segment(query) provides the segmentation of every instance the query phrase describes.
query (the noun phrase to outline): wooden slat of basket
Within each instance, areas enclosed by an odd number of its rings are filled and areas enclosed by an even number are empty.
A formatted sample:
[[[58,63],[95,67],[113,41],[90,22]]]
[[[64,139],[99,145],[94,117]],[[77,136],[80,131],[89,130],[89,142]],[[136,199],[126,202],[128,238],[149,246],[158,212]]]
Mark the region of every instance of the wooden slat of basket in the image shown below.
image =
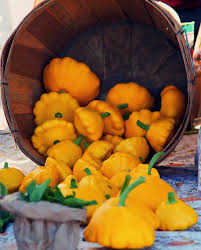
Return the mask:
[[[144,3],[144,1],[138,0],[116,0],[116,1],[124,12],[128,17],[130,20],[134,20],[137,22],[146,24],[150,26],[153,26],[153,24],[150,19],[149,13],[146,11],[146,7]],[[136,9],[136,4],[139,7],[137,8]]]
[[[155,27],[157,27],[157,29],[165,34],[170,40],[176,44],[177,44],[177,40],[175,36],[174,27],[172,24],[172,29],[170,29],[171,25],[169,24],[171,24],[169,20],[164,18],[165,16],[164,14],[163,18],[156,9],[155,7],[154,9],[152,2],[151,4],[150,2],[146,4],[146,8],[153,22]],[[178,31],[180,29],[179,25],[178,27]],[[168,29],[166,28],[169,27]]]
[[[9,69],[11,73],[22,75],[40,80],[41,78],[44,66],[49,62],[52,57],[52,55],[43,51],[44,50],[34,48],[30,48],[26,46],[22,45],[16,43],[13,47],[13,57],[18,61],[17,65],[15,62],[11,61],[9,66],[11,67]],[[28,59],[31,54],[33,59],[31,61]]]

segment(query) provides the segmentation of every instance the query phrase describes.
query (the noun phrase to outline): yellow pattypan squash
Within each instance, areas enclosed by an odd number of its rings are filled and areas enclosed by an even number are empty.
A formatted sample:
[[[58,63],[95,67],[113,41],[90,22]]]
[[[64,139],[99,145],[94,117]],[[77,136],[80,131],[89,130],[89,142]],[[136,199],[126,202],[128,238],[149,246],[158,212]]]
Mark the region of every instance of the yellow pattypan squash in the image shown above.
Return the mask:
[[[114,152],[123,152],[128,153],[135,156],[136,156],[143,160],[141,161],[146,161],[147,158],[149,154],[149,146],[145,138],[143,137],[133,137],[126,139],[121,142],[114,148]]]
[[[78,132],[87,138],[92,141],[95,141],[100,139],[103,133],[104,124],[102,119],[98,112],[97,112],[92,109],[91,109],[84,107],[80,107],[75,110],[74,117],[74,124]]]
[[[7,162],[4,164],[4,168],[0,169],[0,183],[4,184],[6,187],[9,193],[11,193],[17,191],[23,181],[24,177],[24,175],[19,169],[12,167],[8,167],[8,163]]]
[[[155,176],[160,178],[160,176],[157,169],[152,167],[156,164],[156,163],[159,158],[165,153],[163,152],[157,152],[152,158],[149,164],[140,164],[134,169],[130,172],[131,178],[132,176],[132,181],[136,180],[137,179],[142,176],[142,177],[151,178],[153,177],[151,176]]]
[[[79,182],[79,186],[91,186],[98,189],[99,190],[104,194],[107,199],[108,195],[110,197],[116,196],[119,191],[116,186],[112,186],[114,185],[105,177],[100,175],[92,175],[92,174],[88,168],[87,168],[84,170],[87,174],[87,176],[83,177],[81,181]]]
[[[59,142],[47,150],[47,155],[53,158],[58,161],[62,161],[66,163],[71,169],[75,163],[82,155],[82,150],[80,146],[79,146],[83,137],[81,136],[79,136],[74,142],[67,140],[60,142]]]
[[[102,173],[98,170],[92,165],[86,161],[81,158],[82,159],[78,159],[74,165],[73,170],[73,174],[78,182],[79,181],[84,177],[87,176],[86,171],[85,173],[84,169],[88,168],[94,176],[95,175],[101,175],[102,177]]]
[[[99,94],[99,90],[100,82],[96,74],[92,72],[90,68],[86,64],[79,62],[74,59],[69,57],[64,58],[55,58],[45,67],[43,75],[43,80],[45,88],[48,92],[53,91],[58,92],[63,90],[69,93],[73,97],[78,100],[79,103],[83,105],[94,99]]]
[[[157,229],[159,226],[159,220],[153,211],[146,207],[143,203],[137,202],[131,197],[127,197],[125,201],[125,205],[133,209],[133,213],[138,213],[148,222],[152,225],[154,229]],[[124,180],[121,191],[120,192],[116,197],[108,199],[107,202],[106,200],[102,206],[102,210],[104,207],[118,205],[119,199],[119,198],[126,189],[126,192],[130,192],[134,188],[143,180],[143,178],[139,178],[134,182],[133,182],[129,185],[131,178],[129,175],[126,175],[124,179]]]
[[[103,133],[113,135],[120,136],[124,134],[124,122],[121,114],[117,108],[112,106],[108,103],[104,101],[100,100],[95,100],[91,102],[90,102],[87,107],[92,109],[96,111],[100,114],[103,119],[104,124],[104,128]]]
[[[19,189],[20,192],[26,192],[26,188],[34,179],[36,182],[36,184],[41,184],[46,181],[50,179],[51,179],[51,183],[50,181],[49,185],[52,189],[53,188],[59,183],[59,179],[60,177],[59,173],[57,169],[53,164],[48,161],[46,164],[46,166],[40,166],[36,168],[32,171],[26,175]]]
[[[127,169],[119,171],[114,175],[113,175],[111,179],[110,178],[111,183],[119,189],[121,189],[124,183],[126,176],[130,176],[131,171],[130,169]]]
[[[181,118],[182,119],[186,109],[186,98],[184,94],[175,86],[174,85],[170,85],[166,87],[165,87],[161,93],[161,109],[160,111],[162,116],[173,118],[175,119],[175,122],[176,126],[181,122]]]
[[[174,192],[176,196],[176,193],[172,187],[166,182],[157,176],[151,176],[151,178],[146,178],[146,182],[132,190],[129,195],[131,197],[137,202],[141,202],[142,203],[155,212],[159,206],[161,202],[166,201],[168,193],[170,192]]]
[[[145,218],[143,214],[144,211],[136,208],[132,206],[125,205],[128,192],[123,192],[120,196],[117,206],[115,201],[110,201],[111,204],[105,204],[98,208],[92,217],[88,225],[84,230],[84,236],[85,240],[91,242],[95,242],[105,247],[113,248],[118,249],[131,249],[142,248],[151,246],[154,242],[155,238],[154,227]],[[138,185],[143,182],[137,182]]]
[[[97,204],[95,205],[86,206],[87,212],[87,216],[86,214],[87,219],[87,223],[88,222],[98,207],[102,205],[106,198],[105,198],[103,193],[94,186],[90,185],[84,185],[82,186],[78,185],[74,177],[73,176],[69,176],[67,180],[60,184],[58,186],[63,196],[72,195],[73,195],[74,192],[75,197],[81,199],[86,200],[88,201],[93,200],[97,201]]]
[[[49,120],[38,126],[37,126],[31,139],[32,141],[33,146],[37,149],[40,154],[46,155],[47,150],[54,145],[55,142],[66,140],[72,140],[76,139],[76,135],[74,127],[72,123],[64,120],[59,120],[53,119],[55,120]]]
[[[156,211],[156,215],[158,216],[160,223],[159,229],[165,231],[185,230],[197,223],[198,217],[198,216],[194,209],[184,202],[175,198],[175,194],[173,192],[169,192],[168,195],[168,200],[161,203],[157,210]]]
[[[129,106],[126,108],[121,110],[123,112],[128,111],[132,112],[134,111],[138,111],[142,109],[150,109],[153,105],[154,100],[147,89],[134,82],[129,82],[131,83],[120,83],[116,84],[113,88],[110,89],[107,95],[106,100],[107,102],[116,107],[120,106],[120,109],[122,104],[126,104]]]
[[[108,135],[106,135],[102,137],[102,141],[103,140],[107,141],[111,143],[115,146],[116,146],[124,139],[118,136]]]
[[[148,140],[152,148],[157,152],[163,151],[163,150],[168,143],[170,142],[174,135],[174,130],[175,120],[171,118],[164,118],[154,122],[150,125],[146,125],[142,123],[138,119],[137,123],[139,126],[147,131],[146,137]]]
[[[138,136],[145,136],[146,134],[146,130],[143,129],[137,125],[137,121],[139,120],[143,123],[147,125],[149,125],[160,118],[160,112],[156,111],[157,112],[152,112],[147,109],[145,109],[131,113],[128,120],[125,121],[125,136],[126,138]]]
[[[111,143],[106,141],[100,140],[99,140],[90,144],[83,154],[82,159],[86,161],[98,169],[101,167],[103,161],[108,158],[111,154],[114,147],[115,146]]]
[[[77,100],[72,97],[67,93],[63,93],[51,92],[50,93],[46,93],[42,95],[41,94],[40,100],[36,102],[34,107],[33,112],[35,116],[35,121],[36,125],[39,125],[43,123],[48,120],[52,120],[57,118],[59,119],[63,119],[70,122],[73,122],[74,118],[74,112],[79,106]]]
[[[67,176],[71,175],[72,174],[72,170],[71,169],[66,163],[62,161],[58,161],[51,157],[47,157],[46,159],[45,166],[49,166],[51,165],[56,168],[57,168],[59,175],[59,183],[65,180]]]
[[[58,185],[58,189],[59,188],[61,192],[64,197],[68,196],[73,195],[73,191],[77,191],[76,190],[78,187],[75,176],[73,175],[69,175],[65,180]]]
[[[101,169],[100,169],[103,174],[104,175],[109,178],[111,178],[117,173],[122,170],[126,170],[130,169],[131,170],[137,167],[141,162],[141,161],[139,158],[139,157],[132,155],[128,153],[122,152],[117,152],[113,154],[108,158],[108,159],[103,162]]]

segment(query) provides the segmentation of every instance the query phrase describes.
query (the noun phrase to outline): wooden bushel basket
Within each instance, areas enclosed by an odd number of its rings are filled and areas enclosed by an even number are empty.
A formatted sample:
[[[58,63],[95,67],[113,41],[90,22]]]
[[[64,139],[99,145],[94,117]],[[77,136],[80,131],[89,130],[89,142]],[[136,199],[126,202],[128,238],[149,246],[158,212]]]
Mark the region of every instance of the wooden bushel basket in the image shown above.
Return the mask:
[[[44,164],[45,158],[34,149],[30,140],[35,127],[32,110],[35,103],[44,91],[42,79],[42,74],[44,67],[54,57],[70,56],[89,65],[101,80],[101,90],[99,98],[104,98],[109,89],[117,83],[133,81],[145,86],[156,99],[155,106],[159,111],[160,93],[163,88],[170,84],[176,85],[186,94],[187,102],[187,108],[182,122],[171,142],[164,149],[165,153],[158,161],[162,161],[175,147],[180,140],[187,126],[192,108],[194,89],[193,83],[194,77],[190,56],[183,33],[180,26],[171,15],[158,5],[156,1],[147,0],[49,0],[39,5],[28,14],[8,40],[3,51],[1,61],[1,81],[3,85],[1,91],[4,111],[10,129],[18,146],[31,160],[40,165]]]

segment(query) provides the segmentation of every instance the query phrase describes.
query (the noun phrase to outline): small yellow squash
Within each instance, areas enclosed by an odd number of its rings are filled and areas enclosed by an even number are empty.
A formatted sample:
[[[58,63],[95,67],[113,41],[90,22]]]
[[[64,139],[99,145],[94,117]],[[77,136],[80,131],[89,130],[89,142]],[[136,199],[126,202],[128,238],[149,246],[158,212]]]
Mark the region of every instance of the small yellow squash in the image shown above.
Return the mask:
[[[79,106],[77,100],[72,97],[67,93],[63,93],[51,92],[49,93],[45,93],[41,95],[40,100],[36,102],[34,107],[33,112],[35,116],[35,122],[37,126],[43,123],[48,120],[59,119],[63,119],[70,122],[73,122],[74,118],[74,112]]]
[[[103,193],[105,197],[110,196],[108,197],[112,197],[116,196],[119,191],[116,186],[112,186],[114,185],[110,182],[110,180],[103,176],[99,175],[92,175],[92,174],[88,168],[87,168],[84,170],[87,174],[87,176],[83,177],[81,181],[79,182],[79,186],[93,186],[91,187],[96,188],[99,190]]]
[[[152,158],[149,164],[140,164],[134,169],[130,172],[131,178],[132,176],[132,181],[136,180],[137,179],[142,176],[142,177],[151,178],[153,177],[151,176],[159,177],[160,179],[160,176],[158,171],[155,167],[154,169],[153,167],[156,163],[159,158],[165,153],[163,152],[157,152]]]
[[[111,143],[106,141],[100,140],[99,140],[90,144],[83,154],[82,159],[86,161],[98,169],[101,167],[103,161],[107,159],[111,154],[114,147],[115,146]]]
[[[74,124],[78,132],[84,136],[88,139],[92,141],[96,141],[100,139],[103,133],[104,124],[102,119],[98,112],[97,112],[92,109],[91,109],[84,107],[80,107],[75,110],[74,117]]]
[[[111,178],[120,171],[129,169],[131,170],[137,167],[141,162],[141,161],[138,156],[135,156],[128,153],[122,152],[117,152],[113,154],[108,158],[108,159],[103,162],[101,169],[100,169],[103,174],[110,179]]]
[[[156,211],[156,215],[158,216],[160,223],[159,229],[165,231],[185,230],[197,223],[198,217],[198,216],[194,209],[184,202],[175,198],[175,194],[173,192],[169,192],[171,193],[168,193],[168,200],[161,203],[157,210]]]
[[[154,122],[150,125],[146,125],[142,123],[138,119],[137,123],[140,127],[144,128],[147,132],[146,137],[148,140],[152,148],[157,152],[163,151],[163,150],[168,143],[170,142],[174,135],[174,130],[175,120],[172,118],[164,118]]]
[[[114,152],[123,152],[128,153],[135,156],[140,157],[141,157],[143,161],[147,161],[146,160],[149,154],[149,146],[145,138],[143,137],[130,137],[132,138],[128,138],[119,143],[114,149]]]
[[[104,101],[100,100],[95,100],[91,102],[90,102],[87,107],[92,109],[96,111],[102,116],[104,124],[104,128],[103,133],[106,134],[114,135],[119,136],[123,135],[124,131],[124,122],[122,116],[120,112],[117,108],[112,106],[108,103]],[[108,116],[104,117],[102,115],[104,114],[108,114]]]
[[[81,181],[82,178],[86,176],[87,176],[87,173],[83,170],[87,168],[88,168],[94,176],[95,175],[101,175],[102,177],[102,173],[98,170],[92,165],[88,162],[84,160],[81,158],[82,159],[78,159],[74,165],[73,170],[73,174],[78,182]]]
[[[147,89],[134,82],[129,82],[131,83],[120,83],[116,84],[113,88],[110,89],[107,95],[106,100],[107,102],[116,107],[123,104],[128,104],[128,108],[122,109],[122,112],[128,111],[132,112],[134,111],[138,111],[142,109],[150,109],[153,105],[154,100]]]
[[[9,193],[11,193],[17,191],[23,181],[24,177],[24,175],[19,169],[12,167],[8,167],[8,163],[6,162],[5,161],[4,168],[0,169],[0,183],[4,184],[6,187]]]
[[[162,116],[168,117],[170,118],[174,118],[176,126],[180,123],[182,119],[186,109],[186,98],[182,91],[177,88],[177,87],[173,85],[168,85],[170,86],[165,87],[161,93],[161,109],[160,111]]]
[[[131,249],[142,248],[151,246],[154,242],[155,237],[154,228],[145,218],[142,214],[143,214],[143,210],[141,211],[130,206],[125,205],[128,192],[125,190],[120,196],[117,206],[115,201],[110,204],[99,207],[93,215],[88,225],[84,231],[84,237],[86,241],[99,243],[101,245],[105,247],[113,248],[118,249]],[[141,181],[138,185],[142,183]]]
[[[79,136],[74,142],[69,140],[62,141],[55,144],[55,145],[48,149],[47,154],[48,156],[53,158],[58,161],[62,161],[66,163],[70,168],[73,168],[73,166],[78,159],[81,158],[82,154],[82,150],[80,146],[79,146],[83,137],[81,136]]]
[[[46,181],[50,179],[51,179],[51,183],[50,181],[49,185],[52,189],[53,188],[59,183],[59,177],[60,179],[59,173],[56,167],[48,161],[46,164],[46,166],[40,166],[36,168],[25,176],[21,185],[20,186],[19,191],[22,192],[26,192],[26,187],[34,180],[35,180],[37,184],[41,184]]]
[[[138,136],[145,136],[146,134],[146,130],[143,129],[137,125],[137,121],[139,120],[143,123],[147,125],[149,125],[160,118],[160,112],[156,111],[157,112],[152,112],[147,109],[145,109],[131,113],[128,120],[125,121],[125,137],[128,138]]]
[[[33,146],[37,149],[40,154],[46,155],[48,149],[53,146],[56,142],[66,140],[72,140],[76,139],[76,135],[74,127],[72,123],[64,120],[59,120],[55,119],[53,120],[49,120],[38,126],[37,126],[31,139],[32,141]]]
[[[140,202],[142,203],[155,212],[161,203],[161,202],[166,201],[168,193],[170,192],[174,192],[176,196],[176,193],[172,187],[166,182],[157,176],[151,176],[151,178],[147,178],[146,176],[146,182],[145,182],[141,185],[138,186],[130,192],[129,196],[133,198],[136,202]]]
[[[51,60],[49,64],[45,68],[43,74],[43,80],[45,88],[48,92],[53,91],[58,92],[63,90],[69,93],[73,97],[78,100],[80,104],[84,105],[95,98],[99,94],[99,90],[100,82],[98,78],[85,63],[79,62],[74,59],[69,57],[63,58],[55,58]]]
[[[82,185],[84,186],[77,185],[77,183],[74,177],[73,176],[69,176],[67,180],[57,186],[61,189],[60,190],[64,196],[71,195],[74,193],[76,198],[87,200],[87,201],[94,200],[98,203],[95,205],[86,206],[87,212],[87,216],[86,214],[87,219],[87,223],[89,221],[96,209],[102,205],[106,198],[105,198],[103,193],[94,186],[90,185]]]
[[[57,168],[59,175],[59,183],[63,181],[68,177],[66,176],[72,175],[72,171],[71,169],[65,162],[61,161],[57,161],[53,158],[51,157],[47,157],[46,160],[45,165],[48,166],[52,165],[53,167]]]

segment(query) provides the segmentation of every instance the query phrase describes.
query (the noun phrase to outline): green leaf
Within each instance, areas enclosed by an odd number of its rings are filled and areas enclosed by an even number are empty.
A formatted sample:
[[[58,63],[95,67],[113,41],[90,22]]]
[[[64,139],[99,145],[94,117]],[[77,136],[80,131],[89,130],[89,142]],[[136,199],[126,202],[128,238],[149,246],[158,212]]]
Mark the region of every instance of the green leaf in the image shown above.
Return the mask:
[[[33,192],[36,187],[36,180],[34,180],[26,187],[26,191],[29,196],[32,192]]]
[[[43,183],[39,185],[36,185],[35,189],[32,192],[29,197],[29,201],[32,202],[39,202],[41,199],[44,193],[48,187],[48,186],[51,181],[50,179],[48,180]]]
[[[29,196],[28,195],[21,192],[19,198],[20,200],[29,201]]]
[[[49,185],[48,187],[44,193],[41,200],[44,200],[52,202],[56,202],[55,195],[52,189],[50,189]]]
[[[12,221],[13,222],[15,218],[15,217],[14,215],[9,213],[9,212],[2,210],[0,212],[0,233],[2,233],[8,224],[8,223]]]
[[[86,207],[84,206],[94,205],[98,204],[97,201],[94,200],[90,201],[86,201],[81,199],[75,198],[67,198],[63,200],[62,203],[63,204],[70,207],[81,208]]]
[[[7,211],[1,210],[0,211],[0,219],[4,220],[5,219],[8,217],[9,217],[9,213]]]
[[[7,187],[2,183],[0,181],[0,196],[6,196],[8,193]]]
[[[54,192],[55,194],[55,198],[59,201],[61,201],[65,199],[65,198],[58,187],[57,185]]]
[[[3,220],[0,219],[0,233],[3,233],[4,224]]]

